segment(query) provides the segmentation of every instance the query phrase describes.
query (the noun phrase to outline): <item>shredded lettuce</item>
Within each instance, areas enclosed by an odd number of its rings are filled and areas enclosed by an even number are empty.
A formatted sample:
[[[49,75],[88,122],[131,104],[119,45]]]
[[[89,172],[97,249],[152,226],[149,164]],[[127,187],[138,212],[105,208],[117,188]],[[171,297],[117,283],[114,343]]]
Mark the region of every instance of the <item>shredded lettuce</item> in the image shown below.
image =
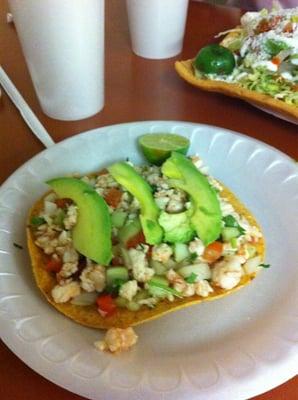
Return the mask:
[[[251,71],[241,78],[238,82],[240,85],[250,90],[269,95],[277,99],[279,99],[290,105],[298,105],[298,92],[295,88],[295,85],[289,81],[286,80],[276,73],[272,73],[264,68],[260,68],[252,69],[251,67]]]
[[[243,29],[239,27],[234,28],[230,29],[229,29],[221,32],[214,36],[214,38],[220,38],[218,37],[224,36],[230,33],[242,33]]]
[[[230,51],[235,52],[239,51],[241,49],[245,36],[243,29],[241,32],[238,32],[238,35],[232,38],[228,41],[225,43],[225,47],[227,47]]]
[[[297,85],[294,80],[293,83],[283,78],[280,74],[269,71],[262,67],[254,68],[250,66],[248,67],[242,65],[233,71],[232,75],[227,78],[222,76],[220,77],[213,74],[204,74],[194,68],[195,76],[199,79],[206,79],[219,80],[238,84],[247,89],[268,95],[279,100],[284,101],[286,104],[298,106],[298,94]],[[298,70],[293,70],[292,75],[298,79]]]
[[[226,47],[235,54],[236,66],[231,74],[225,76],[216,74],[205,74],[193,68],[195,76],[200,79],[208,79],[227,82],[228,83],[236,83],[243,87],[256,92],[263,93],[291,105],[298,106],[298,55],[296,49],[291,42],[286,40],[289,38],[289,32],[284,33],[283,28],[285,23],[298,23],[297,9],[277,11],[278,7],[275,5],[270,13],[265,9],[258,12],[248,12],[243,15],[241,19],[241,26],[222,33],[216,36],[218,37],[226,33],[233,33],[222,40],[222,45]],[[264,26],[264,31],[258,32],[257,27],[262,21],[269,26]],[[267,34],[267,31],[272,31],[274,34]],[[294,38],[294,34],[290,34],[290,39]]]
[[[269,12],[268,13],[268,9],[264,8],[262,9],[261,9],[259,13],[260,13],[260,16],[265,17],[267,16]]]

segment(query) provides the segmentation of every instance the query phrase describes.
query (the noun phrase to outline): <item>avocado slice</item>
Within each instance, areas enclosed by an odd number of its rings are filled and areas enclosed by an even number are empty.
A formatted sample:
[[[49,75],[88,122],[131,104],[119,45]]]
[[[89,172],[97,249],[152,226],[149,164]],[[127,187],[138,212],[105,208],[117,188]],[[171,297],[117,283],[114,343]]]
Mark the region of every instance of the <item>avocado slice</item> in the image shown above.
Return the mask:
[[[189,194],[191,200],[193,211],[192,215],[190,216],[191,224],[204,244],[207,245],[213,242],[220,236],[222,215],[221,213],[220,204],[215,191],[209,183],[206,177],[201,173],[197,169],[189,159],[180,153],[172,152],[171,157],[166,160],[162,167],[163,174],[169,178],[171,186],[182,189]]]
[[[119,162],[110,166],[108,170],[115,180],[129,191],[139,201],[141,209],[140,219],[146,242],[153,245],[158,244],[162,241],[163,231],[158,222],[159,210],[154,200],[152,193],[152,189],[145,179],[142,176],[138,174],[132,166],[125,162]]]
[[[164,238],[164,242],[175,243],[186,243],[190,241],[194,237],[195,233],[194,229],[191,225],[191,222],[189,218],[189,210],[183,212],[170,214],[164,211],[161,212],[159,219],[159,223],[164,230],[165,233]]]
[[[78,208],[78,219],[76,224],[72,231],[73,244],[75,249],[81,254],[102,265],[108,265],[112,257],[111,226],[111,222],[108,207],[103,199],[91,186],[79,179],[67,177],[63,177],[47,181],[47,184],[56,192],[59,197],[72,199]]]

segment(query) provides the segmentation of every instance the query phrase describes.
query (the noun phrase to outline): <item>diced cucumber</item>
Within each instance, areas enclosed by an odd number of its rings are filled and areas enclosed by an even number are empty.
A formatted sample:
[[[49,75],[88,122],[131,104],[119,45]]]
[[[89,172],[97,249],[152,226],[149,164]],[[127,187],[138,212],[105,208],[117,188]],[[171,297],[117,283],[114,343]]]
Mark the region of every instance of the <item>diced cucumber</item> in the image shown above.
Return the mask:
[[[189,257],[190,253],[186,244],[182,243],[175,243],[174,246],[174,258],[176,262],[180,262],[188,257]]]
[[[151,266],[154,270],[156,275],[165,275],[167,271],[167,269],[165,265],[160,262],[156,261],[151,259],[150,262],[150,268]]]
[[[120,247],[120,253],[122,257],[124,265],[128,268],[131,268],[131,262],[127,249],[123,248],[125,247]]]
[[[168,258],[170,259],[164,264],[167,270],[172,269],[174,269],[177,264],[172,258]]]
[[[176,264],[176,265],[172,268],[177,271],[178,270],[182,267],[190,265],[190,263],[189,259],[185,259],[183,260],[179,263]]]
[[[63,224],[64,219],[66,215],[65,211],[63,209],[59,209],[53,220],[54,224],[58,226],[62,226]]]
[[[134,301],[129,301],[131,302],[128,302],[126,306],[128,310],[133,311],[138,311],[141,307],[141,305]]]
[[[128,271],[127,268],[118,266],[120,267],[115,267],[107,268],[106,271],[106,278],[107,284],[108,286],[112,285],[116,282],[122,281],[124,282],[128,281],[129,277]]]
[[[115,301],[116,305],[121,308],[126,308],[128,303],[127,299],[124,298],[120,296],[116,298]]]
[[[192,273],[196,275],[196,281],[202,280],[206,280],[211,279],[211,271],[209,265],[205,263],[198,263],[200,264],[196,264],[185,266],[181,268],[177,271],[181,276],[185,278],[189,277]]]
[[[120,243],[125,247],[127,247],[127,245],[128,241],[142,231],[141,223],[140,222],[139,218],[137,218],[133,220],[127,225],[123,226],[120,230],[118,235]]]
[[[223,241],[228,242],[232,239],[240,236],[240,231],[235,227],[226,227],[224,228],[223,228],[221,233]]]
[[[230,242],[232,248],[235,249],[237,248],[237,238],[235,237],[231,239]]]
[[[127,216],[127,212],[119,210],[115,210],[112,214],[111,217],[112,226],[118,228],[122,228],[126,220]]]

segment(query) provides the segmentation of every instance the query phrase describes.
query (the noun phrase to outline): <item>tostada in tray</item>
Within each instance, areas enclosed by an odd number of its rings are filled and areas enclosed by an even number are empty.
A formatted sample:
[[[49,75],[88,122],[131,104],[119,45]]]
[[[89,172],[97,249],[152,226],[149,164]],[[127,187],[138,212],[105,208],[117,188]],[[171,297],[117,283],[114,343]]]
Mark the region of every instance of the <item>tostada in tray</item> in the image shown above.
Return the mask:
[[[270,12],[263,10],[259,12],[247,12],[242,17],[239,26],[216,35],[220,37],[224,36],[220,44],[214,43],[202,48],[193,59],[182,61],[176,61],[175,66],[176,70],[181,77],[191,84],[204,90],[217,92],[243,99],[272,112],[277,112],[282,116],[298,122],[298,8],[275,10]]]
[[[150,134],[141,137],[140,144],[147,158],[155,164],[134,165],[128,160],[117,162],[96,173],[85,176],[57,177],[47,182],[51,190],[35,203],[29,213],[27,232],[28,244],[36,284],[51,305],[68,317],[85,326],[108,330],[107,341],[98,343],[99,348],[117,352],[128,348],[136,342],[136,336],[131,327],[156,318],[172,311],[205,301],[214,300],[232,293],[251,282],[262,268],[265,250],[264,238],[260,227],[252,214],[229,189],[208,174],[208,169],[197,155],[187,157],[188,139],[171,134]],[[162,143],[173,142],[175,151],[165,153],[154,148],[158,142]]]

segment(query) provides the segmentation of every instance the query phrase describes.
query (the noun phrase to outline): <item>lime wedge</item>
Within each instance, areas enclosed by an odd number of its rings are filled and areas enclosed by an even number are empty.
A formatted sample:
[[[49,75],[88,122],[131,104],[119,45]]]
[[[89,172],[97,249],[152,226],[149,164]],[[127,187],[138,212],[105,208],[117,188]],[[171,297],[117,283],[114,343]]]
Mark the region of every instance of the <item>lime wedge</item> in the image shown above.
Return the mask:
[[[170,156],[172,151],[180,152],[185,155],[187,152],[190,145],[189,139],[183,136],[175,134],[167,133],[154,133],[150,134],[145,134],[139,138],[138,142],[147,160],[151,163],[156,165],[160,165]]]

